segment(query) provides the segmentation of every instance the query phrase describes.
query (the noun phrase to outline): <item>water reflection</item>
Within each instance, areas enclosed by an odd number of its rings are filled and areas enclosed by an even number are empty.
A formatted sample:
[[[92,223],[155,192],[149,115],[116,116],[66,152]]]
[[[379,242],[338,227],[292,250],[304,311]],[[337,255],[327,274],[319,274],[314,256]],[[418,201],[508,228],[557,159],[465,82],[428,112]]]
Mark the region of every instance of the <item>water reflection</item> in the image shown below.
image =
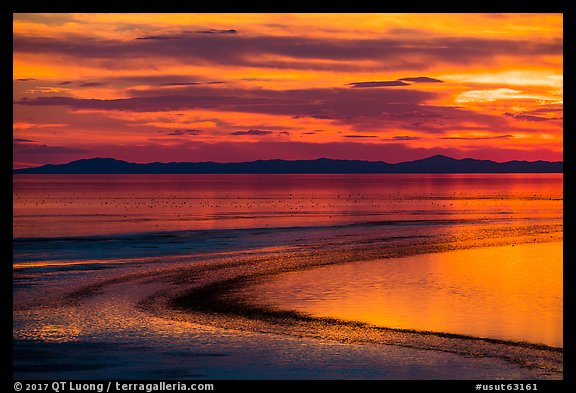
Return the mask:
[[[361,321],[388,327],[448,332],[477,336],[540,343],[559,347],[563,345],[562,314],[562,243],[547,243],[483,248],[332,266],[306,271],[283,274],[271,281],[250,289],[261,301],[286,309],[293,309],[319,316]]]
[[[14,175],[14,234],[15,238],[76,236],[157,231],[323,226],[387,220],[417,220],[455,218],[474,219],[562,219],[562,174],[511,174],[469,175],[172,175],[44,175]]]

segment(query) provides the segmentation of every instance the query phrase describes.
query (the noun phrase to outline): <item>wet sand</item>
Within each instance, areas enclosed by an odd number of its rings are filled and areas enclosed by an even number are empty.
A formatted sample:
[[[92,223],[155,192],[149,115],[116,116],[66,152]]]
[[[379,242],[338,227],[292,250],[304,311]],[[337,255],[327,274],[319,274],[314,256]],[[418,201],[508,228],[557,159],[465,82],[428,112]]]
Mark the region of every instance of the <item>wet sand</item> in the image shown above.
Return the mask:
[[[337,252],[324,248],[304,251],[293,249],[270,249],[231,257],[226,255],[191,264],[187,261],[167,268],[135,273],[106,280],[86,286],[67,294],[63,299],[65,305],[85,306],[94,299],[114,289],[114,293],[143,285],[149,289],[133,300],[141,311],[155,316],[158,321],[166,320],[244,333],[268,334],[293,337],[305,340],[316,340],[358,345],[368,345],[372,348],[394,347],[453,354],[463,358],[490,359],[496,363],[501,362],[520,367],[525,370],[526,378],[545,379],[562,379],[563,363],[563,349],[537,344],[476,337],[443,332],[431,332],[406,329],[393,329],[360,322],[341,320],[335,318],[317,317],[294,311],[274,308],[255,300],[258,296],[241,296],[250,292],[250,287],[283,273],[309,269],[332,264],[351,263],[378,258],[388,258],[457,249],[474,246],[470,243],[432,241],[418,244],[408,242],[404,245],[350,247]],[[489,236],[480,242],[483,246],[507,243],[504,239]],[[549,239],[549,234],[527,233],[525,239],[531,241]],[[506,377],[507,370],[495,371],[493,378]],[[561,234],[556,233],[552,238],[558,241]],[[457,372],[449,378],[459,378]]]

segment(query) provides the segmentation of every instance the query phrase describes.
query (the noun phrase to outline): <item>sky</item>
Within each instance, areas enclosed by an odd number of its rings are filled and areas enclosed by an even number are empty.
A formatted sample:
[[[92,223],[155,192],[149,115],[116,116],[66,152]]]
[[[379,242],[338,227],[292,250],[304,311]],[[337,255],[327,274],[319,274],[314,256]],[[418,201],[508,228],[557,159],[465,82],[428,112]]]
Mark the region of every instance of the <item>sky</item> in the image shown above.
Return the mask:
[[[109,157],[134,162],[216,161],[237,162],[264,159],[355,159],[396,163],[442,154],[455,158],[489,159],[500,162],[514,160],[563,160],[563,51],[562,14],[207,14],[52,14],[13,14],[13,147],[15,168],[62,163],[84,158]]]

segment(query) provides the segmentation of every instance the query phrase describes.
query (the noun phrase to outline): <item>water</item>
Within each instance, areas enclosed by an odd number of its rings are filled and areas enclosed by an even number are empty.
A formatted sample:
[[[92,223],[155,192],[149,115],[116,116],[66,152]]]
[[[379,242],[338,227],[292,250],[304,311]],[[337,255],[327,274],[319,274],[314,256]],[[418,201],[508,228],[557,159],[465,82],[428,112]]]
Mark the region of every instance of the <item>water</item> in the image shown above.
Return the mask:
[[[376,222],[387,220],[480,219],[559,219],[562,207],[562,174],[557,174],[469,175],[114,175],[18,175],[14,177],[14,236],[18,238],[59,237],[188,230],[297,227],[304,226],[329,226],[343,224]]]
[[[14,260],[20,268],[27,262],[175,255],[287,245],[302,247],[319,244],[374,241],[401,236],[428,236],[442,233],[461,234],[463,239],[485,229],[503,228],[509,237],[532,224],[557,230],[562,221],[562,175],[546,175],[115,175],[19,175],[14,177]]]
[[[179,362],[180,355],[170,355],[175,347],[204,355],[211,361],[184,368],[178,376],[192,375],[216,378],[325,378],[342,373],[350,378],[421,378],[434,372],[440,378],[474,378],[497,373],[504,378],[543,378],[541,374],[502,361],[462,358],[452,354],[430,355],[428,351],[405,353],[405,349],[332,346],[280,336],[214,330],[206,325],[175,322],[167,309],[165,317],[153,318],[139,307],[140,302],[158,291],[168,293],[168,283],[161,282],[159,272],[214,261],[309,252],[311,263],[319,263],[313,255],[330,255],[333,264],[347,252],[363,257],[365,251],[379,256],[380,250],[408,251],[428,246],[431,252],[471,248],[493,253],[487,259],[495,270],[509,254],[493,250],[513,244],[562,242],[562,174],[490,175],[18,175],[14,176],[14,244],[14,337],[17,343],[15,375],[40,377],[50,375],[105,378],[125,371],[135,376],[155,377]],[[375,274],[373,262],[360,262],[268,277],[261,285],[276,290],[257,292],[254,300],[331,317],[365,321],[385,326],[418,329],[430,329],[421,320],[445,320],[431,328],[445,331],[560,345],[558,324],[520,336],[505,334],[508,324],[484,323],[444,318],[446,310],[439,301],[452,302],[448,281],[458,291],[479,291],[502,303],[493,321],[509,309],[511,321],[520,309],[523,313],[533,304],[547,304],[550,296],[558,298],[561,285],[561,253],[546,253],[552,262],[544,264],[530,255],[515,257],[516,268],[502,271],[513,282],[531,283],[536,275],[545,276],[548,290],[525,292],[523,298],[487,289],[488,278],[465,269],[446,253],[427,254],[425,263],[400,257],[406,264],[387,259],[381,275]],[[68,367],[48,371],[45,351],[69,354],[62,361],[74,362],[74,347],[89,347],[95,359],[82,370]],[[423,296],[440,292],[427,303],[427,318],[412,318],[409,304],[398,302],[398,290]],[[75,304],[61,305],[61,299],[74,290],[110,280],[114,283]],[[244,343],[256,343],[281,357],[272,366],[252,351],[241,349]],[[381,320],[369,318],[371,305],[395,307],[395,314]],[[126,355],[120,357],[95,350],[99,345],[119,346]],[[164,361],[155,364],[140,357],[143,348],[156,353]],[[118,279],[145,274],[155,282]],[[356,315],[343,311],[358,303],[366,303]],[[344,282],[349,284],[336,296],[325,296]],[[28,356],[31,342],[40,352],[36,360]],[[392,359],[387,369],[396,371],[383,373],[381,357]],[[318,357],[307,361],[305,347],[314,349]],[[341,371],[356,358],[357,371]],[[465,326],[484,325],[485,331],[472,331]],[[447,371],[439,365],[443,363],[458,364]],[[422,280],[423,271],[432,275],[430,281]],[[247,375],[247,362],[257,365]],[[483,313],[482,321],[490,321],[490,312]],[[297,373],[290,364],[302,365]],[[210,357],[214,351],[228,355]],[[276,256],[270,263],[283,263]],[[484,302],[472,296],[470,302]],[[385,279],[394,271],[394,280]],[[137,362],[138,370],[128,364]]]
[[[262,301],[283,309],[297,310],[319,316],[366,322],[385,327],[464,334],[480,337],[539,343],[557,347],[563,347],[562,242],[534,244],[525,244],[455,251],[324,267],[302,272],[287,273],[263,284],[250,288],[250,292],[257,292]]]

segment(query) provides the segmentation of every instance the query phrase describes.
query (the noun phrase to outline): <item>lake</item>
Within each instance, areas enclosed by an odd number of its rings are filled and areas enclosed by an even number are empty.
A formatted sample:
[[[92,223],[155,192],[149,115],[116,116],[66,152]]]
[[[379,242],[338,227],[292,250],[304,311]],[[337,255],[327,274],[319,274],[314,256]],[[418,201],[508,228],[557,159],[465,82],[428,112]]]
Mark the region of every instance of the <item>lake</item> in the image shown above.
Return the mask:
[[[387,175],[14,175],[13,198],[14,339],[19,343],[40,342],[51,351],[51,345],[89,345],[102,342],[126,345],[136,354],[143,343],[160,349],[189,345],[202,352],[194,338],[235,355],[240,341],[264,340],[273,353],[280,344],[249,333],[215,333],[196,324],[176,327],[172,317],[151,318],[137,305],[151,296],[141,284],[122,287],[123,277],[154,277],[154,271],[223,263],[233,265],[252,257],[262,268],[278,265],[278,269],[259,276],[258,282],[237,292],[254,303],[314,316],[365,322],[377,326],[468,335],[562,347],[563,174]],[[469,368],[440,371],[438,358],[431,364],[424,350],[421,355],[388,354],[395,361],[416,362],[393,375],[413,379],[410,367],[421,367],[418,376],[433,368],[439,375],[475,378],[473,360],[457,357],[449,361]],[[305,363],[302,352],[286,338],[281,350],[301,360],[301,374],[291,374],[289,364],[267,369],[263,358],[242,352],[242,359],[262,359],[253,375],[282,375],[287,378],[329,375],[318,373],[323,362]],[[345,368],[351,357],[379,356],[377,352],[350,347],[344,352],[318,344],[318,352]],[[535,377],[515,364],[487,363],[477,367],[488,375],[498,369],[508,378]],[[60,304],[67,294],[99,282],[117,283],[70,304]],[[38,368],[23,366],[28,360],[17,355],[16,376],[46,376]],[[367,360],[365,368],[349,377],[383,377],[381,368]],[[296,268],[287,263],[282,273],[283,255],[306,254],[307,264]],[[146,376],[176,361],[174,356],[167,356],[162,366],[145,363],[141,371]],[[222,378],[216,357],[198,373]],[[62,368],[57,376],[101,375],[97,372],[66,371]],[[232,376],[242,375],[240,362],[226,360]],[[163,291],[160,280],[148,288],[168,294],[172,278]],[[108,356],[95,350],[98,358]]]

